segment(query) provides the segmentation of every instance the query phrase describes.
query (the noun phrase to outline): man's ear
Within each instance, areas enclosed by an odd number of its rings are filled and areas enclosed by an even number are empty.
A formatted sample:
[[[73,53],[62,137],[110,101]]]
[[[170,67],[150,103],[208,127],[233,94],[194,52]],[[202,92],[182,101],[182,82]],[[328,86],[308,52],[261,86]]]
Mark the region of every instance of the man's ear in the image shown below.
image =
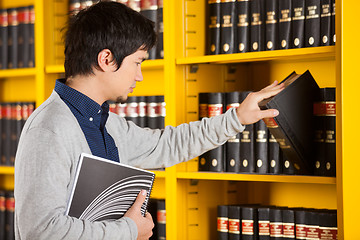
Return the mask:
[[[115,66],[115,62],[113,62],[113,56],[112,52],[108,49],[103,49],[103,50],[99,52],[97,62],[98,60],[98,64],[100,68],[100,69],[104,71],[113,70],[114,66]]]

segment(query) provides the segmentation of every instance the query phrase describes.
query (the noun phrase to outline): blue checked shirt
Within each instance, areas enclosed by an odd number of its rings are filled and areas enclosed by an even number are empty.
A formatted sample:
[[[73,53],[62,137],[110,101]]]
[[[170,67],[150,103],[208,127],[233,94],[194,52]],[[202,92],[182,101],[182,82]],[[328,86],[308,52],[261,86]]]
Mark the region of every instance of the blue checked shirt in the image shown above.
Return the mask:
[[[118,150],[112,137],[108,133],[105,126],[109,113],[109,106],[107,102],[104,102],[101,106],[90,98],[74,89],[66,85],[64,79],[57,79],[55,86],[55,90],[70,109],[78,121],[93,155],[119,162]]]

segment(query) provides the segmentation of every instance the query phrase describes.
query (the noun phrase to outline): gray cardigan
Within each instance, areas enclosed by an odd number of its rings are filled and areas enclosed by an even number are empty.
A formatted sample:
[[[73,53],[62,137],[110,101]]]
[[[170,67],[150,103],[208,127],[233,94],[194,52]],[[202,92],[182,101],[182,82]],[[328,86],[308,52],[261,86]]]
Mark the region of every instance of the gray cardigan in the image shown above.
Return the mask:
[[[56,92],[53,92],[49,98],[40,106],[36,109],[27,121],[21,135],[16,156],[15,167],[15,231],[16,239],[28,239],[32,240],[51,239],[125,239],[137,239],[137,227],[134,221],[126,217],[113,221],[88,222],[64,215],[74,177],[75,171],[79,157],[82,152],[91,153],[84,135],[75,117]],[[164,130],[153,130],[140,128],[115,114],[110,113],[106,125],[106,129],[113,138],[118,149],[120,162],[126,164],[147,169],[171,166],[181,162],[189,160],[207,151],[224,143],[228,139],[244,129],[238,120],[235,110],[231,109],[221,116],[205,119],[187,124],[182,124],[176,127],[167,126]]]

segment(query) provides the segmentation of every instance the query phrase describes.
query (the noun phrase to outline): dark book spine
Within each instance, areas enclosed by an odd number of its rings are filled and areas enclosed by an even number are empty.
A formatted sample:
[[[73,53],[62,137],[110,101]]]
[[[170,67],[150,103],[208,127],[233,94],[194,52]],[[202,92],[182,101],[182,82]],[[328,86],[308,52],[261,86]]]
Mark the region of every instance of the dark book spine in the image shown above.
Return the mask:
[[[336,97],[335,88],[325,88],[325,103],[324,101],[325,107],[324,106],[325,112],[325,161],[326,159],[325,166],[325,176],[331,176],[336,177],[336,102],[335,95]]]
[[[207,158],[208,156],[207,162],[209,162],[209,171],[215,172],[219,172],[224,171],[224,146],[222,145],[220,146],[215,148],[209,151],[208,150]],[[208,93],[208,117],[212,117],[220,115],[223,113],[223,97],[224,99],[223,93],[219,92],[215,92],[217,93]]]
[[[157,231],[158,239],[161,240],[165,240],[166,238],[166,215],[165,200],[158,200],[157,203]]]
[[[138,123],[140,127],[146,127],[146,97],[144,96],[138,96]]]
[[[137,125],[139,125],[139,110],[138,105],[139,105],[137,100],[137,96],[129,96],[126,102],[125,118],[126,120],[134,122]]]
[[[164,123],[164,119],[166,114],[165,111],[165,107],[164,96],[158,95],[156,96],[147,96],[147,123],[149,128],[154,129],[163,129],[165,124]]]
[[[223,54],[230,54],[236,52],[235,49],[235,42],[236,20],[236,0],[221,0],[220,9],[221,14],[221,18],[220,23],[221,21],[220,42],[220,48],[221,46],[220,53]]]
[[[268,149],[269,173],[274,174],[280,174],[282,173],[282,169],[280,161],[280,147],[273,134],[272,135],[270,131],[269,132]]]
[[[203,119],[204,117],[208,117],[208,93],[199,93],[199,101],[198,99],[199,105],[199,120]],[[208,152],[204,152],[206,153],[201,154],[198,159],[198,171],[209,171],[209,164],[210,164],[208,156]]]
[[[4,191],[0,190],[0,240],[4,240],[5,239],[5,235],[6,217],[6,196]]]
[[[228,206],[228,240],[240,240],[241,238],[240,224],[241,220],[241,207],[239,206]]]
[[[0,53],[1,51],[0,58],[0,69],[7,69],[8,48],[8,16],[7,9],[0,9]]]
[[[208,54],[211,55],[215,55],[220,53],[220,31],[221,29],[220,24],[221,18],[220,3],[221,5],[220,0],[208,0],[209,14],[209,24],[208,22],[209,35]]]
[[[237,174],[240,170],[240,133],[239,133],[228,140],[225,145],[226,153],[225,152],[226,171],[229,172],[237,172]],[[227,110],[231,108],[237,108],[239,105],[239,92],[227,92],[229,93],[225,93],[226,103],[226,108]]]
[[[3,128],[2,135],[3,133],[2,150],[2,161],[4,165],[11,166],[11,146],[12,126],[12,111],[11,104],[9,103],[4,103],[3,108],[4,109],[3,114]]]
[[[5,159],[3,151],[3,146],[5,137],[4,130],[4,118],[5,114],[4,105],[1,101],[0,103],[0,166],[5,165]]]
[[[301,48],[305,47],[305,42],[304,44],[305,39],[304,35],[305,27],[305,0],[292,0],[292,48]]]
[[[319,239],[319,212],[314,209],[307,209],[306,213],[305,211],[306,219],[306,239]]]
[[[291,28],[292,22],[291,24],[292,14],[292,1],[290,0],[279,0],[279,38],[278,43],[279,49],[287,49],[291,48]]]
[[[22,108],[22,120],[21,129],[23,129],[25,123],[28,118],[34,110],[35,106],[35,103],[33,102],[27,102],[23,103],[21,110]]]
[[[335,5],[335,0],[331,0],[331,6],[332,4],[331,11],[331,38],[330,36],[331,45],[335,45],[336,41],[335,23],[335,14],[336,10]]]
[[[337,215],[336,210],[324,210],[323,212],[319,213],[319,238],[322,239],[330,240],[334,240],[338,239],[337,236]]]
[[[298,209],[296,210],[295,211],[295,231],[296,239],[306,239],[307,226],[306,225],[306,214],[305,209]]]
[[[157,10],[157,22],[156,20],[157,28],[156,26],[157,32],[157,37],[156,54],[156,58],[159,59],[163,59],[164,57],[164,52],[163,37],[163,33],[164,29],[163,24],[163,0],[157,0],[158,9]]]
[[[158,240],[158,227],[157,212],[158,208],[157,205],[159,200],[158,199],[154,199],[150,198],[148,202],[148,204],[147,211],[151,214],[154,224],[154,228],[152,230],[153,234],[152,235],[149,239],[150,240]]]
[[[265,4],[264,0],[252,0],[251,2],[250,13],[251,17],[250,38],[250,51],[264,51],[265,49]]]
[[[5,216],[6,220],[6,225],[5,232],[6,240],[14,240],[15,238],[14,219],[15,201],[14,196],[14,192],[12,191],[7,191],[6,194],[6,211]]]
[[[279,23],[278,25],[279,17],[278,0],[266,0],[265,3],[265,14],[266,18],[265,25],[265,40],[266,50],[275,50],[279,49],[278,42],[278,31]]]
[[[30,16],[29,7],[21,7],[19,8],[18,9],[18,23],[19,21],[18,30],[18,57],[17,55],[18,61],[18,67],[20,68],[24,68],[28,67],[29,57],[29,52],[30,54],[29,47],[29,30]]]
[[[270,239],[276,240],[281,239],[282,239],[283,235],[283,227],[282,210],[279,208],[270,208],[270,215],[269,213],[270,219]]]
[[[11,134],[11,151],[10,155],[11,165],[14,165],[15,161],[15,157],[17,149],[18,143],[22,129],[22,104],[21,102],[11,103],[12,112],[11,121],[12,121],[11,126],[12,127]]]
[[[258,209],[258,230],[259,240],[270,240],[270,208],[268,207],[261,207],[259,208]]]
[[[81,5],[80,0],[69,0],[69,11],[70,15],[76,15],[81,9]]]
[[[325,174],[325,165],[326,160],[325,151],[325,111],[324,107],[325,107],[324,101],[325,97],[324,95],[325,91],[325,88],[321,88],[319,92],[318,97],[314,103],[313,111],[314,117],[314,129],[313,133],[314,137],[314,163],[315,161],[314,168],[314,175],[320,176],[324,176]]]
[[[147,18],[153,22],[154,22],[154,27],[156,33],[157,31],[157,11],[158,9],[157,0],[140,0],[140,13]],[[147,59],[156,59],[156,46],[148,50],[148,54]]]
[[[330,45],[331,41],[331,0],[321,0],[321,4],[320,11],[321,11],[320,16],[320,25],[321,23],[320,30],[321,32],[320,37],[321,41],[320,45],[322,46],[326,46]]]
[[[250,50],[250,5],[251,0],[237,0],[236,6],[237,10],[237,16],[236,37],[236,51],[240,53],[249,52]]]
[[[320,46],[320,0],[305,0],[306,9],[305,14],[305,46],[308,47],[313,47]]]
[[[35,13],[34,6],[29,6],[30,20],[28,27],[29,27],[29,58],[27,66],[28,67],[30,68],[35,67],[35,35],[34,31],[35,17]]]
[[[8,68],[10,69],[17,68],[18,62],[17,58],[18,56],[18,13],[17,8],[9,8],[8,11],[8,62]]]
[[[281,148],[280,150],[280,161],[282,164],[282,173],[288,175],[294,175],[298,173],[295,168],[294,165],[294,164],[291,160]]]
[[[295,239],[295,213],[293,209],[288,208],[284,208],[283,210],[282,208],[283,226],[283,240],[290,240]]]
[[[254,136],[254,124],[250,124],[245,126],[245,128],[242,133],[241,131],[240,138],[240,159],[241,163],[240,168],[240,172],[243,172],[252,173],[256,171],[255,166],[255,159],[254,155],[255,151]],[[240,102],[242,102],[250,92],[249,91],[245,91],[240,93]]]
[[[257,216],[257,208],[253,207],[241,207],[241,239],[244,240],[257,240],[258,238],[258,226],[257,221],[258,223]]]
[[[218,205],[217,210],[217,226],[218,240],[228,240],[228,219],[229,221],[228,214],[228,206],[224,205]]]
[[[256,162],[256,172],[259,173],[264,174],[269,172],[268,153],[268,130],[264,121],[261,120],[255,123],[255,157],[254,155]]]

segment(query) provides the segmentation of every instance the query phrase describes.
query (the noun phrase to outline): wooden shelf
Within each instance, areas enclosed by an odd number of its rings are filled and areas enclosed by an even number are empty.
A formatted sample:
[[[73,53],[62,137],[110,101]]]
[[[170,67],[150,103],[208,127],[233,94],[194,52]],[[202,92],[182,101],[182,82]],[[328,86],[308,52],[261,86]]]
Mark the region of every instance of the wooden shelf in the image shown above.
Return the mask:
[[[301,183],[322,184],[327,184],[336,185],[336,177],[305,176],[281,175],[270,175],[248,174],[222,173],[200,172],[177,172],[177,179],[188,179],[211,180],[218,180],[237,181],[241,181],[264,182],[269,182],[292,183]]]
[[[180,58],[176,60],[176,64],[180,65],[193,64],[213,63],[216,64],[240,63],[245,62],[268,61],[288,61],[292,59],[308,59],[312,58],[323,59],[321,58],[335,59],[335,46],[326,46],[322,47],[304,48],[297,49],[279,50],[271,51],[251,52],[245,53],[227,54],[211,55],[191,57]]]
[[[33,76],[37,75],[36,74],[36,69],[34,68],[20,68],[16,69],[12,69],[0,70],[0,78],[15,77]]]
[[[13,175],[15,171],[14,168],[15,167],[7,166],[0,166],[0,175]]]

